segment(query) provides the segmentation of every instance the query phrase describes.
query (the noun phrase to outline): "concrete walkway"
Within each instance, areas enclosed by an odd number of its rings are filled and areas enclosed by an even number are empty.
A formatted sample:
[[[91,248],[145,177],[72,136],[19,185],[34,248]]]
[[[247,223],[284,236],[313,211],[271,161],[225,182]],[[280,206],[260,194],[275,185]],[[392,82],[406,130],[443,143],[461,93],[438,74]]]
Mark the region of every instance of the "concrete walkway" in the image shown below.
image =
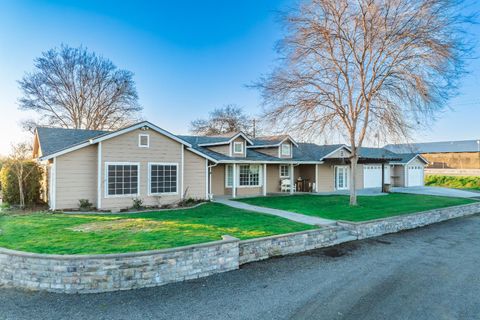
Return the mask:
[[[224,204],[231,207],[268,214],[273,215],[291,220],[297,222],[312,225],[321,225],[325,226],[330,225],[335,225],[337,221],[317,217],[309,216],[297,213],[276,209],[264,207],[256,206],[241,202],[232,200],[225,198],[216,198],[212,201]]]
[[[440,187],[436,187],[420,186],[418,187],[396,187],[392,188],[392,192],[406,193],[417,194],[429,195],[450,197],[467,198],[480,198],[480,193],[463,190],[448,188]]]

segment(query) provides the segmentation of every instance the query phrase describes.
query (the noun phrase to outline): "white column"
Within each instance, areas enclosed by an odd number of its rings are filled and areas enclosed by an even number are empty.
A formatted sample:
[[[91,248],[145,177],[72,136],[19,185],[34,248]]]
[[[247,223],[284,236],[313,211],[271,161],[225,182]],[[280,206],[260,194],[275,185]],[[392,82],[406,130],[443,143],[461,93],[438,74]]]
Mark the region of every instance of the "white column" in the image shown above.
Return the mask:
[[[232,181],[232,197],[235,198],[236,196],[236,190],[237,182],[236,175],[237,177],[236,170],[236,164],[233,164],[233,168],[232,173],[233,174]]]
[[[100,210],[102,206],[102,167],[103,169],[102,162],[102,142],[98,142],[97,153],[97,210]]]
[[[51,190],[51,197],[50,206],[51,210],[56,210],[56,161],[56,157],[52,159],[51,176],[51,182],[52,182],[50,186]]]
[[[318,192],[319,188],[318,190],[318,164],[315,164],[315,187],[314,191],[317,192]]]
[[[180,189],[179,187],[181,193],[180,196],[181,199],[183,199],[185,190],[184,187],[184,145],[182,144],[180,144],[181,150],[181,180],[180,185],[181,183]],[[207,162],[208,164],[208,160],[206,160]]]
[[[294,168],[293,164],[290,164],[290,194],[293,194],[294,193],[293,188],[294,190]]]
[[[266,196],[267,194],[267,164],[264,164],[263,167],[263,196]]]

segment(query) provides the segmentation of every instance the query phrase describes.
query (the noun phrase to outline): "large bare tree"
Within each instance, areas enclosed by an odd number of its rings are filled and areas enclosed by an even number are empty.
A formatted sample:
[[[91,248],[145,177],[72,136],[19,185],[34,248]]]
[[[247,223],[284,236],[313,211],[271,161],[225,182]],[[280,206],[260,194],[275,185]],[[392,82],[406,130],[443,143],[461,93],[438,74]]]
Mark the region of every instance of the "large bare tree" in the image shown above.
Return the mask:
[[[98,130],[109,130],[119,128],[138,120],[141,108],[138,103],[138,97],[131,71],[119,69],[109,60],[99,56],[83,47],[73,48],[62,44],[62,46],[42,53],[41,57],[35,59],[35,70],[31,73],[27,73],[19,83],[23,96],[19,99],[20,109],[34,111],[38,116],[34,121],[30,120],[23,124],[27,129],[38,124],[68,128],[76,128]]]
[[[366,139],[379,131],[391,137],[407,137],[412,129],[434,117],[436,112],[442,109],[447,99],[455,92],[457,80],[463,72],[463,60],[468,51],[461,27],[468,19],[460,14],[460,2],[444,0],[311,0],[302,4],[299,9],[285,16],[286,36],[279,45],[281,64],[258,82],[266,108],[266,117],[276,125],[311,136],[327,135],[340,132],[352,149],[351,159],[350,205],[356,205],[355,173],[359,156],[359,150]]]
[[[221,108],[218,108],[209,113],[208,119],[198,119],[191,122],[190,130],[193,134],[206,135],[218,135],[241,131],[242,131],[248,135],[253,136],[258,133],[258,121],[246,115],[241,107],[233,104],[229,104]]]

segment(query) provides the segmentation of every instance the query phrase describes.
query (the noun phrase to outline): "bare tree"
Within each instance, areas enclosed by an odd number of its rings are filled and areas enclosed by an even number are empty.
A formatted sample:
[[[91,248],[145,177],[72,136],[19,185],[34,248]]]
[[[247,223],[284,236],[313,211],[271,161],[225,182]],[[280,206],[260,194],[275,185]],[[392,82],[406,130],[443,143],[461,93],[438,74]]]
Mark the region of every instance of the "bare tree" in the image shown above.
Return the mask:
[[[231,104],[223,107],[215,109],[213,112],[209,113],[209,119],[199,119],[192,121],[190,130],[193,134],[206,135],[218,135],[240,131],[242,131],[248,135],[253,136],[258,133],[258,121],[247,116],[241,107]]]
[[[460,2],[444,0],[311,0],[283,19],[288,32],[278,48],[283,62],[257,84],[261,91],[266,109],[266,116],[273,124],[312,136],[326,135],[340,132],[351,147],[351,169],[350,204],[356,206],[355,173],[359,156],[359,149],[367,138],[377,132],[393,137],[406,136],[421,123],[434,118],[436,112],[442,109],[447,99],[455,92],[457,80],[464,71],[463,62],[469,51],[461,27],[469,18],[460,15]]]
[[[138,97],[133,78],[133,74],[129,71],[118,69],[110,60],[100,57],[83,47],[74,48],[63,45],[59,48],[55,48],[43,53],[39,58],[35,59],[35,72],[27,73],[19,83],[23,96],[19,101],[20,109],[35,111],[39,117],[35,122],[29,121],[22,126],[27,129],[38,124],[68,128],[77,128],[97,130],[110,130],[125,126],[137,120],[142,109],[137,103]]]
[[[24,185],[28,178],[32,173],[35,168],[34,166],[26,166],[27,162],[32,160],[32,147],[30,143],[22,142],[24,143],[13,144],[11,154],[7,159],[17,180],[19,191],[19,205],[21,209],[25,208],[25,194]]]

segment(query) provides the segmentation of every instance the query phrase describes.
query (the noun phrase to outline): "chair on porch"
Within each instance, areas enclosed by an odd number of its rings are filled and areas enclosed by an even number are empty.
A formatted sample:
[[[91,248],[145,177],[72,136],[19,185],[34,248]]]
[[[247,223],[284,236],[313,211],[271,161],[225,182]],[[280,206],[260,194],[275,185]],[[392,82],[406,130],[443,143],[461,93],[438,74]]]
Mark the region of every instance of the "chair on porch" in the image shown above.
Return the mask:
[[[282,179],[281,182],[281,192],[290,192],[292,187],[293,187],[293,192],[297,191],[296,190],[296,188],[295,184],[291,185],[291,183],[290,179]]]

